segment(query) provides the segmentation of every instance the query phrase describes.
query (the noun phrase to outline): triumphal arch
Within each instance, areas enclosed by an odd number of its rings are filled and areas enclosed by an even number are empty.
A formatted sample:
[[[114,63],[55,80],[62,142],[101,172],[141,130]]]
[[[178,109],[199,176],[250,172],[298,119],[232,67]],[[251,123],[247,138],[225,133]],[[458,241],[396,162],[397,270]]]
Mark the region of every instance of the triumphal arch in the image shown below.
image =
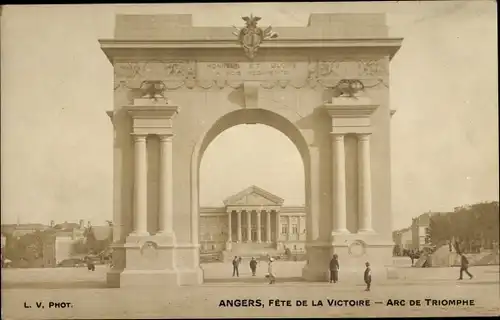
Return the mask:
[[[304,27],[270,27],[251,14],[243,18],[239,27],[192,27],[192,15],[175,15],[120,15],[116,16],[114,40],[100,40],[101,47],[114,67],[114,108],[108,112],[114,127],[114,265],[108,276],[109,286],[160,285],[187,285],[203,283],[203,272],[199,263],[199,165],[204,152],[216,135],[235,125],[260,123],[271,126],[282,132],[296,145],[304,164],[306,197],[307,261],[301,276],[308,281],[326,280],[330,257],[335,253],[339,255],[345,277],[362,269],[366,260],[371,262],[374,273],[387,271],[392,262],[390,163],[390,121],[394,111],[389,104],[389,62],[400,47],[402,39],[389,38],[384,14],[312,14]]]

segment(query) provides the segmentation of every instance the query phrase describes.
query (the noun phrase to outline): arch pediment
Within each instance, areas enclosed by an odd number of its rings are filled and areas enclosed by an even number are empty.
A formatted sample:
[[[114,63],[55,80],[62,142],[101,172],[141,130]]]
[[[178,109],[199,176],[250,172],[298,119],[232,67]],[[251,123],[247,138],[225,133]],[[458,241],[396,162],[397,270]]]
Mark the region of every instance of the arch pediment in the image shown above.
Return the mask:
[[[281,206],[285,200],[267,191],[256,186],[251,186],[224,200],[224,205],[227,207],[255,206]]]

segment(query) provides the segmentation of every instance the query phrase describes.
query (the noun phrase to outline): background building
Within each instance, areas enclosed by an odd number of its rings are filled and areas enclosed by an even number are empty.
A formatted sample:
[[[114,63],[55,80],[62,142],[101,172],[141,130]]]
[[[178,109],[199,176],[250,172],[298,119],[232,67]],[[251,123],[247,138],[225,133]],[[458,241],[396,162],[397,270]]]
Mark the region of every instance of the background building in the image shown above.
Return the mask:
[[[64,260],[76,257],[81,257],[89,253],[89,249],[100,252],[105,250],[111,242],[112,236],[112,226],[91,226],[89,222],[86,227],[83,219],[78,223],[66,222],[58,224],[51,221],[49,225],[39,224],[16,224],[2,225],[2,252],[3,256],[13,261],[13,267],[54,267],[59,263]]]
[[[428,238],[430,224],[430,220],[431,216],[435,214],[435,213],[428,212],[421,215],[416,218],[412,219],[412,223],[411,227],[412,237],[413,249],[418,250],[422,250],[422,249],[431,245],[429,236]]]
[[[403,250],[410,250],[414,248],[413,241],[412,227],[408,227],[403,229],[397,230],[393,232],[393,239],[395,244],[399,249],[399,253],[401,254]]]
[[[202,252],[213,252],[226,251],[241,254],[259,251],[265,252],[276,251],[282,251],[288,248],[292,252],[305,252],[306,230],[306,217],[304,207],[290,206],[283,206],[284,200],[256,186],[251,186],[244,190],[227,198],[224,202],[224,206],[218,207],[202,207],[200,221],[200,243]]]

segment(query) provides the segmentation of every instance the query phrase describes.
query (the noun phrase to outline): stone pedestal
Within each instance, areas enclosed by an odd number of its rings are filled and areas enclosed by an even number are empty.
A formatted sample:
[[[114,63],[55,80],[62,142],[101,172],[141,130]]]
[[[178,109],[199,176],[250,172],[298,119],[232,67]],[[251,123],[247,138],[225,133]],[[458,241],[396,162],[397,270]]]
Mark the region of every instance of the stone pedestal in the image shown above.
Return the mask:
[[[328,281],[329,277],[329,260],[328,258],[331,247],[331,245],[327,243],[323,242],[314,242],[306,244],[307,258],[307,262],[306,266],[302,269],[302,277],[307,281],[314,282],[318,282]]]
[[[203,283],[203,271],[199,266],[199,247],[173,245],[162,243],[161,239],[152,236],[139,239],[133,239],[129,237],[126,244],[114,246],[113,260],[114,268],[107,275],[107,282],[109,287],[160,286],[167,288],[176,285],[198,285]]]
[[[148,236],[128,236],[125,244],[118,245],[114,245],[113,260],[114,267],[107,275],[108,286],[113,287],[127,287],[132,286],[155,285],[167,286],[179,283],[177,275],[178,271],[175,262],[175,245],[170,237]]]
[[[303,271],[303,278],[308,281],[329,281],[329,263],[333,255],[337,253],[340,265],[339,276],[340,282],[342,279],[353,281],[362,280],[366,262],[369,262],[372,272],[373,281],[392,279],[398,278],[397,272],[393,265],[393,259],[392,254],[393,244],[391,240],[385,240],[377,234],[342,234],[333,236],[331,242],[317,242],[307,245],[308,262]]]
[[[204,276],[203,275],[203,270],[200,266],[200,260],[199,245],[185,244],[187,245],[177,245],[175,257],[176,261],[176,267],[178,274],[178,285],[198,285],[203,283]]]

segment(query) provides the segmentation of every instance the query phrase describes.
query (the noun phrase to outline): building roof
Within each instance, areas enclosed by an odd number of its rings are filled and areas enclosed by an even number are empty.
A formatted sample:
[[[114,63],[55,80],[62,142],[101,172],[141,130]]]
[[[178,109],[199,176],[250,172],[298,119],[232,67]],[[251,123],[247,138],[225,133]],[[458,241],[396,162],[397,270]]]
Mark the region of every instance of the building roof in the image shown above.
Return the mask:
[[[4,234],[8,233],[12,233],[17,230],[21,231],[38,230],[45,230],[50,228],[49,226],[38,223],[33,223],[29,224],[2,224],[1,227],[1,232]]]
[[[285,200],[265,190],[254,185],[251,186],[224,200],[224,205],[227,206],[247,205],[254,206],[261,206],[270,205],[277,206],[275,205],[281,206]]]
[[[78,229],[80,228],[80,224],[78,223],[73,223],[63,222],[65,223],[57,224],[54,227],[54,229],[65,230],[69,230]]]

